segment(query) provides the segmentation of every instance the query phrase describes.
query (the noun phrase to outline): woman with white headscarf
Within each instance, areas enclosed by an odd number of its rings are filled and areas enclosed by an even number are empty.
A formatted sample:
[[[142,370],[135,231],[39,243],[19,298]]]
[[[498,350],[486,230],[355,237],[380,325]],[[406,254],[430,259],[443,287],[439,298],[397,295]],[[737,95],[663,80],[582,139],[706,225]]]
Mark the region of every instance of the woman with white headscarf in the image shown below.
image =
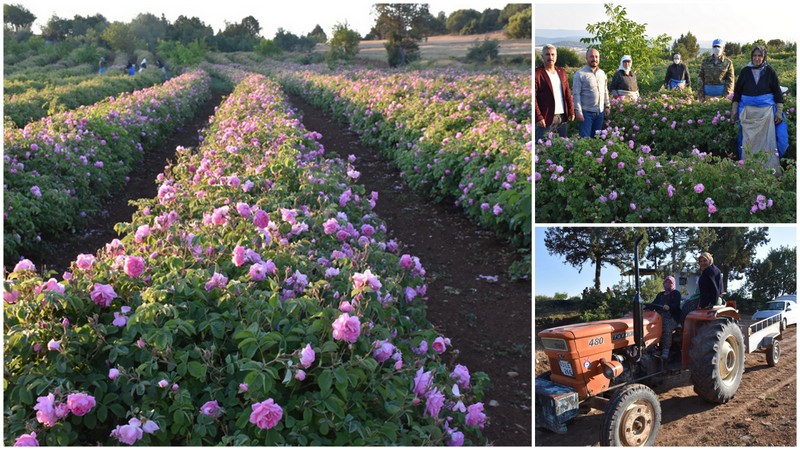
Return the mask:
[[[782,156],[788,146],[788,130],[783,118],[784,100],[777,74],[767,62],[766,46],[756,45],[751,52],[751,62],[741,70],[735,85],[731,113],[731,121],[739,121],[739,159],[762,152],[770,153],[766,165],[780,173],[779,153]]]
[[[639,99],[639,94],[638,85],[635,73],[631,70],[632,64],[632,59],[630,55],[625,55],[621,58],[619,70],[615,73],[609,86],[609,90],[612,97],[634,100]]]

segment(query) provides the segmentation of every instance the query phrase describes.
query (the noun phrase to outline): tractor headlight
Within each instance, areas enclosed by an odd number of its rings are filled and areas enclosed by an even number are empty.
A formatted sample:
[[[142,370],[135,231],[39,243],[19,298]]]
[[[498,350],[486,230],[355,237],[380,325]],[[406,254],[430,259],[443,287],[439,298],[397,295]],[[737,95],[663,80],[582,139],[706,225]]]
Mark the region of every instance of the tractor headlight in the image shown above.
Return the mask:
[[[568,349],[566,341],[564,339],[556,338],[542,338],[542,343],[545,349],[548,350],[563,351],[567,351]]]

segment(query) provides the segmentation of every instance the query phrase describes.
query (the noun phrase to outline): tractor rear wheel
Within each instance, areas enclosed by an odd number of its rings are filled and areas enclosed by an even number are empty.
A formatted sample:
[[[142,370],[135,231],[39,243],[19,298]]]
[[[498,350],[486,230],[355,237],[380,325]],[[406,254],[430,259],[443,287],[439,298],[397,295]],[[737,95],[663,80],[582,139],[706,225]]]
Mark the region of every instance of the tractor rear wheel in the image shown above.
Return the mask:
[[[736,321],[723,319],[711,322],[701,328],[692,340],[692,347],[690,351],[690,361],[691,379],[693,383],[695,392],[705,400],[714,403],[726,403],[735,395],[741,382],[744,369],[744,340],[740,329]]]
[[[659,401],[654,391],[645,385],[639,384],[631,384],[620,389],[612,396],[605,414],[601,431],[601,446],[653,446],[659,431],[661,419],[661,410]]]
[[[780,344],[778,340],[773,340],[771,345],[766,349],[767,362],[769,367],[773,367],[777,365],[779,361],[780,357]]]

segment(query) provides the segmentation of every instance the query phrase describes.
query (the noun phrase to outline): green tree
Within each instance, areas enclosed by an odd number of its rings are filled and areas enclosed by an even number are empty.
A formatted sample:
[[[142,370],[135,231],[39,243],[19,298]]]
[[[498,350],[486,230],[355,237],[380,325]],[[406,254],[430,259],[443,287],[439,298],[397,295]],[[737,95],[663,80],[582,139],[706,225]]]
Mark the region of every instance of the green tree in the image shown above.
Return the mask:
[[[546,230],[545,237],[545,246],[549,254],[563,256],[567,263],[577,268],[581,271],[585,263],[590,262],[594,265],[594,288],[599,290],[602,266],[608,264],[616,267],[621,270],[631,268],[633,259],[634,243],[637,236],[644,231],[640,229],[615,227],[616,228],[598,227],[554,227]],[[647,244],[646,238],[640,245],[640,256],[642,255]]]
[[[507,36],[512,39],[532,39],[532,11],[530,7],[517,13],[510,18],[505,28]]]
[[[469,34],[469,30],[473,27],[477,29],[477,25],[481,17],[481,13],[473,9],[459,9],[450,14],[446,22],[446,28],[449,34]]]
[[[652,67],[664,60],[667,55],[671,38],[664,33],[655,38],[646,38],[646,24],[640,24],[627,17],[627,11],[624,7],[611,4],[605,4],[605,12],[608,17],[607,21],[587,25],[586,30],[595,36],[588,38],[581,38],[582,42],[589,44],[591,48],[596,48],[600,54],[600,66],[610,77],[617,70],[620,59],[624,55],[631,55],[633,62],[633,67],[641,84],[646,84],[654,78]]]
[[[797,293],[797,264],[796,247],[789,247],[783,246],[776,249],[771,249],[767,256],[762,260],[756,260],[746,269],[747,279],[746,287],[751,292],[753,299],[760,303],[773,299],[779,295]]]
[[[252,51],[254,47],[261,39],[260,35],[261,27],[257,19],[252,16],[247,16],[238,23],[226,23],[225,29],[215,37],[215,41],[218,47],[221,51]]]
[[[388,63],[392,67],[400,66],[419,59],[419,47],[417,42],[429,35],[431,31],[429,27],[431,15],[426,4],[395,4],[373,4],[373,12],[377,17],[374,29],[381,37],[387,40],[385,45]]]
[[[783,40],[779,39],[772,39],[767,42],[767,48],[769,52],[782,52],[785,50],[786,44]]]
[[[474,44],[470,46],[467,50],[466,58],[471,61],[490,63],[496,61],[499,53],[499,41],[492,39],[485,39],[481,42],[476,40]]]
[[[132,56],[135,49],[135,36],[129,24],[115,21],[106,28],[101,35],[102,40],[108,45],[108,47],[130,57]]]
[[[581,67],[585,64],[585,60],[580,57],[574,50],[568,47],[557,47],[556,50],[557,59],[556,60],[556,65],[564,67]]]
[[[327,36],[325,32],[318,23],[316,26],[307,36],[314,39],[317,43],[324,43],[328,40]]]
[[[501,26],[506,26],[509,22],[511,17],[516,15],[521,12],[531,9],[531,3],[508,3],[503,9],[500,13],[498,19]]]
[[[690,32],[685,35],[681,35],[673,44],[672,49],[672,53],[681,53],[683,61],[689,61],[697,57],[700,51],[700,47],[696,37]]]
[[[48,21],[42,29],[41,36],[48,41],[64,41],[69,34],[70,28],[70,20],[53,15]]]
[[[482,13],[478,23],[478,27],[479,33],[487,33],[499,30],[503,27],[499,20],[499,17],[501,12],[499,9],[491,8],[486,8]]]
[[[101,34],[109,25],[108,21],[102,14],[96,14],[93,16],[88,16],[84,17],[76,14],[71,21],[69,33],[71,37],[91,41],[91,39],[86,39],[90,34],[96,36]]]
[[[10,4],[4,4],[4,26],[12,25],[16,33],[23,29],[29,29],[36,19],[35,15],[22,5],[18,4],[8,5]]]
[[[299,37],[296,35],[280,27],[277,31],[273,39],[275,45],[283,51],[288,52],[296,51],[295,50],[299,42]]]
[[[330,42],[330,49],[328,55],[329,60],[344,60],[348,61],[355,57],[359,51],[360,36],[357,32],[349,28],[348,24],[337,23],[333,29],[333,35]]]
[[[742,46],[740,43],[732,42],[726,42],[724,49],[724,53],[730,57],[736,56],[742,54]]]
[[[259,55],[266,57],[273,57],[278,56],[282,53],[281,49],[277,46],[273,40],[263,39],[254,47],[254,52]]]
[[[178,41],[186,46],[196,41],[209,42],[214,38],[214,30],[197,17],[187,17],[181,14],[170,26],[168,30],[168,39]]]
[[[155,51],[159,40],[166,38],[169,26],[169,23],[163,15],[160,18],[150,13],[138,14],[130,23],[131,30],[136,38],[145,44],[146,49],[151,52]]]

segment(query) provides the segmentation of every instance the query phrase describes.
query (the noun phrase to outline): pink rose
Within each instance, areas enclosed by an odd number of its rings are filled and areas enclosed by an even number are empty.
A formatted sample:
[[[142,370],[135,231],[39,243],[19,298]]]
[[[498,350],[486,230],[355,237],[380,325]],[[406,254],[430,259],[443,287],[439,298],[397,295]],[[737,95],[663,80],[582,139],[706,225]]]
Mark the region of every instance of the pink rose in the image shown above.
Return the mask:
[[[701,194],[704,190],[704,185],[702,184],[698,184],[694,186],[694,191],[699,194],[700,192]]]
[[[109,307],[112,303],[113,299],[117,297],[117,295],[114,290],[112,286],[98,283],[95,283],[91,292],[90,293],[90,297],[94,303],[100,306],[105,307]]]
[[[394,351],[394,346],[390,343],[386,341],[379,340],[374,343],[373,357],[380,363],[382,363],[391,357]]]
[[[112,380],[116,379],[120,374],[119,370],[115,368],[113,368],[109,370],[109,372],[108,377]]]
[[[454,378],[458,386],[462,388],[466,388],[469,387],[470,379],[470,374],[468,369],[465,365],[457,364],[453,371],[450,375],[450,378]]]
[[[220,407],[217,401],[213,400],[214,401],[209,401],[202,405],[200,409],[200,413],[212,417],[217,417],[220,411]]]
[[[60,403],[55,406],[55,413],[57,418],[60,419],[66,417],[70,412],[69,406],[64,403]]]
[[[83,393],[74,393],[68,395],[67,404],[72,413],[77,416],[82,416],[88,413],[96,404],[95,398],[93,396]]]
[[[141,427],[137,425],[127,424],[128,425],[118,426],[112,431],[110,436],[115,438],[121,442],[130,445],[134,445],[137,441],[141,439],[143,435],[143,431]],[[141,423],[136,419],[131,419],[131,421],[137,420],[135,422]]]
[[[360,334],[360,322],[357,316],[350,317],[348,313],[344,313],[339,316],[333,324],[333,336],[335,340],[344,340],[351,343],[356,342]]]
[[[214,209],[212,215],[212,222],[216,225],[225,225],[227,222],[227,216],[229,209],[227,206],[222,206],[224,207]]]
[[[467,407],[466,421],[466,425],[471,426],[478,426],[483,430],[485,422],[486,417],[483,411],[483,403],[479,402],[474,404]]]
[[[425,411],[425,414],[434,417],[438,417],[440,411],[444,403],[444,395],[437,390],[439,389],[435,389],[427,395]]]
[[[152,420],[146,420],[142,426],[142,431],[146,433],[151,434],[160,429],[160,428],[156,422]]]
[[[37,397],[37,403],[33,409],[37,411],[36,416],[37,421],[43,424],[47,427],[51,427],[55,425],[58,419],[56,415],[54,403],[55,401],[55,395],[51,393],[44,397]]]
[[[138,244],[139,243],[143,242],[144,239],[150,235],[150,229],[149,225],[143,225],[139,227],[138,227],[136,232],[135,235],[135,240]]]
[[[237,245],[234,250],[233,255],[232,262],[238,267],[242,266],[247,260],[246,255],[246,250],[244,247]]]
[[[372,290],[377,291],[382,287],[382,285],[375,275],[374,276],[368,268],[364,273],[355,273],[352,277],[355,290],[356,289],[362,289],[366,286],[369,286]]]
[[[266,279],[266,265],[259,263],[257,263],[250,266],[249,273],[250,276],[253,281],[261,281]]]
[[[167,380],[163,379],[159,381],[158,386],[162,388],[166,388],[169,384]]]
[[[35,271],[35,267],[34,265],[30,260],[26,259],[22,259],[21,261],[16,264],[13,271],[15,272],[23,270],[28,270]]]
[[[338,227],[338,222],[336,218],[331,218],[323,223],[323,229],[325,234],[328,235],[332,234],[337,231]]]
[[[272,398],[270,398],[262,402],[258,403],[252,405],[252,412],[250,416],[249,421],[262,429],[270,429],[277,425],[281,418],[283,413],[282,409],[279,405],[275,404]]]
[[[62,294],[65,292],[65,287],[57,282],[54,278],[50,278],[47,282],[39,286],[37,292],[50,291]]]
[[[434,343],[433,341],[432,348],[439,354],[443,354],[446,350],[446,343],[444,338],[440,336],[436,338],[435,337]]]
[[[446,446],[463,446],[464,442],[464,435],[462,432],[458,431],[453,431],[455,432],[451,433],[450,438],[447,442]]]
[[[86,270],[90,269],[96,260],[94,256],[90,254],[80,254],[77,256],[76,263],[77,267],[82,270]]]
[[[308,343],[305,348],[301,351],[300,365],[306,369],[310,368],[315,360],[315,352],[311,346]]]
[[[36,432],[32,432],[29,434],[24,434],[16,438],[14,446],[39,446],[39,442],[36,438]]]
[[[269,218],[267,213],[262,210],[258,210],[253,216],[253,222],[256,227],[261,228],[266,228],[269,223]]]
[[[433,378],[432,372],[430,371],[423,372],[424,367],[420,367],[415,376],[414,381],[414,385],[413,392],[418,396],[424,396],[428,391],[432,382]]]
[[[249,218],[251,214],[251,210],[250,206],[246,203],[242,202],[240,202],[236,204],[237,211],[240,215],[241,216],[245,218]]]
[[[400,261],[400,265],[405,269],[409,269],[414,266],[414,264],[412,258],[409,254],[405,254],[401,256]],[[487,206],[488,208],[488,203]]]
[[[3,297],[5,302],[11,304],[15,304],[18,300],[20,294],[18,290],[15,289],[11,291],[10,292],[6,291],[3,293]]]
[[[137,256],[128,256],[125,260],[124,267],[124,271],[129,277],[134,278],[139,276],[144,270],[144,258]]]
[[[294,378],[300,381],[301,381],[305,380],[306,376],[306,375],[305,371],[301,370],[298,370],[294,376]]]
[[[60,346],[60,342],[56,341],[53,339],[51,339],[48,343],[47,348],[52,351],[53,350],[59,350]]]

